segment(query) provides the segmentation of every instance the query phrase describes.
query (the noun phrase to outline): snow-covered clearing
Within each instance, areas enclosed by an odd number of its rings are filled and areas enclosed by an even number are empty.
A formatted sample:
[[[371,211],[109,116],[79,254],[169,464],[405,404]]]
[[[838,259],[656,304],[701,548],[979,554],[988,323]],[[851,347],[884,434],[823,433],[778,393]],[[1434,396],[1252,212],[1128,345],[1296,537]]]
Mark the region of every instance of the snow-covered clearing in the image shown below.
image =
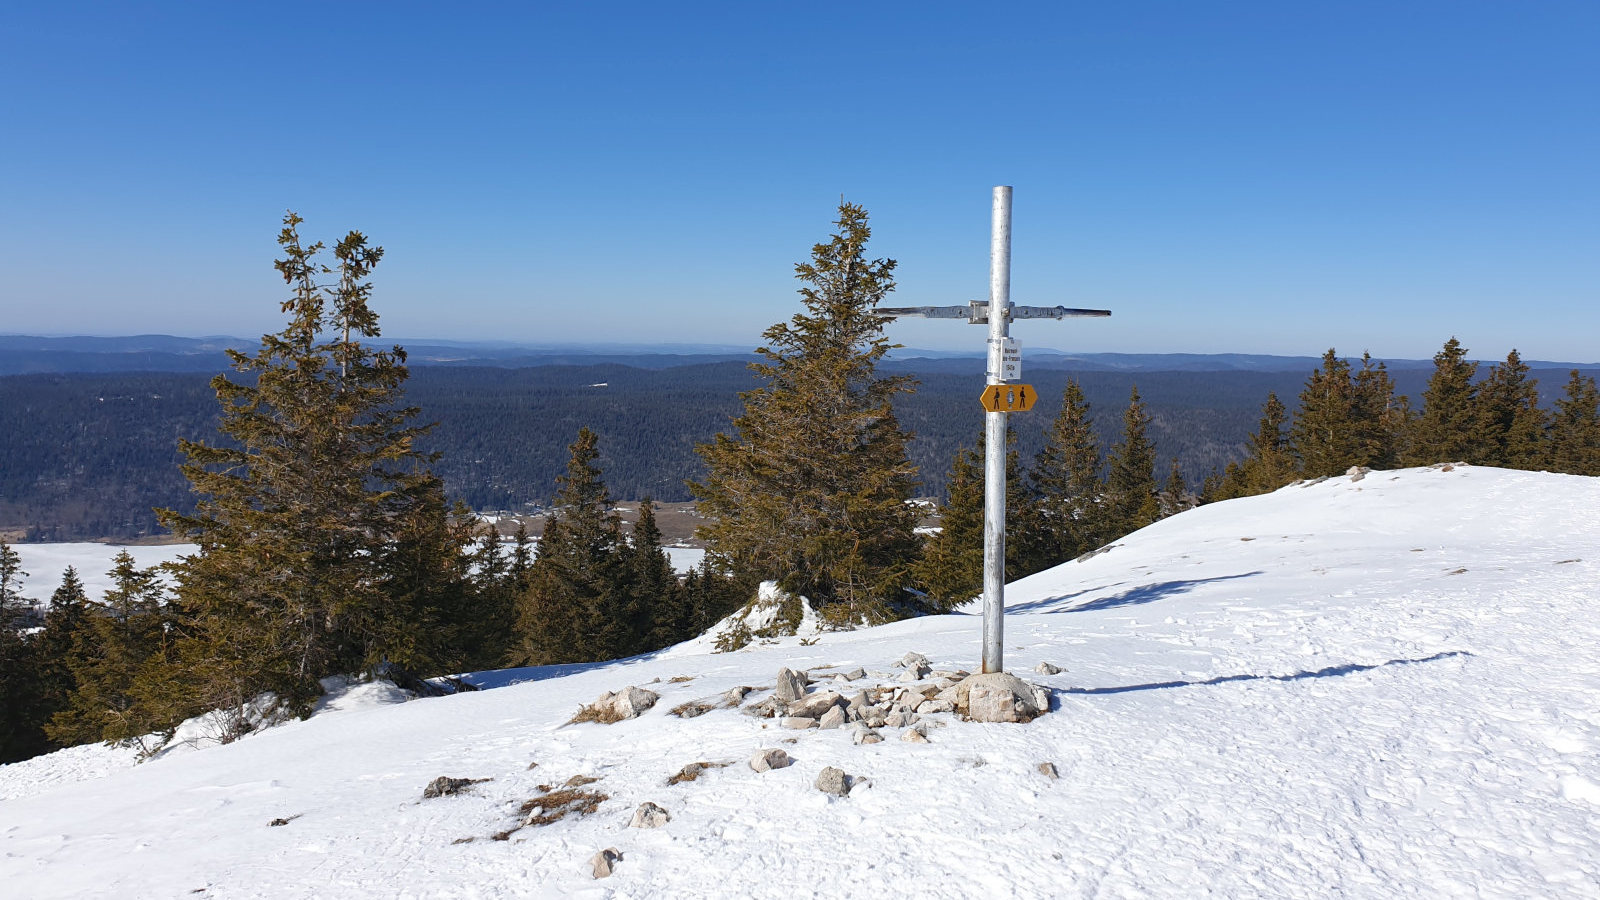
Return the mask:
[[[78,542],[74,543],[24,543],[11,545],[20,557],[22,570],[30,574],[23,580],[21,594],[40,604],[46,603],[54,590],[60,585],[62,574],[68,566],[75,567],[89,597],[98,601],[113,584],[109,574],[118,551],[126,549],[141,568],[177,561],[181,556],[196,552],[197,544],[137,545],[129,546],[99,543]],[[663,548],[675,570],[682,573],[699,566],[704,557],[704,549],[674,546]]]
[[[396,704],[384,691],[341,697],[320,714],[223,747],[175,754],[130,768],[125,754],[83,747],[1,769],[0,882],[16,897],[804,897],[1600,897],[1600,479],[1454,466],[1345,477],[1198,509],[1154,525],[1101,554],[1012,584],[1007,621],[1007,668],[1054,690],[1055,711],[1027,725],[982,725],[938,714],[928,741],[853,745],[848,729],[795,732],[729,708],[682,720],[667,710],[742,685],[772,687],[778,667],[865,667],[873,682],[893,679],[892,661],[915,649],[939,668],[974,668],[980,647],[977,610],[854,632],[795,637],[717,656],[704,638],[633,661],[477,676],[495,690]],[[516,825],[518,804],[578,774],[609,798],[592,814],[489,838]],[[663,700],[640,718],[611,725],[563,725],[580,704],[632,683],[660,691]],[[871,780],[840,799],[812,786],[825,765]],[[438,775],[489,779],[456,796],[421,800],[422,788]],[[745,761],[769,746],[787,749],[795,765],[758,774]],[[651,800],[672,816],[660,829],[627,828],[635,807]],[[606,846],[622,851],[614,876],[593,881],[587,860]],[[732,763],[671,787],[665,779],[698,760]],[[1054,677],[1030,673],[1041,660],[1068,668]]]

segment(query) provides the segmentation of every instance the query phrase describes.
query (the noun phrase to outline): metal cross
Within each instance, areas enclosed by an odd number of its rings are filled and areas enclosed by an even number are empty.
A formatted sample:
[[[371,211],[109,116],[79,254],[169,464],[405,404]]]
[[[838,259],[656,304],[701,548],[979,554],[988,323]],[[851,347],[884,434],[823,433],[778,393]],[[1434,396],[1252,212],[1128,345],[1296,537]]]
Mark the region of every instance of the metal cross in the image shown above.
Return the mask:
[[[970,301],[966,306],[937,306],[878,308],[874,312],[883,316],[962,319],[971,324],[989,324],[987,385],[1005,385],[1004,355],[1009,339],[1009,324],[1014,319],[1093,317],[1110,317],[1110,310],[1012,305],[1010,301],[1011,217],[1012,186],[996,186],[993,190],[990,284],[989,302]],[[1003,672],[1003,630],[1006,491],[1005,482],[1006,410],[986,411],[982,673]],[[990,316],[990,309],[1002,310],[1000,315]]]

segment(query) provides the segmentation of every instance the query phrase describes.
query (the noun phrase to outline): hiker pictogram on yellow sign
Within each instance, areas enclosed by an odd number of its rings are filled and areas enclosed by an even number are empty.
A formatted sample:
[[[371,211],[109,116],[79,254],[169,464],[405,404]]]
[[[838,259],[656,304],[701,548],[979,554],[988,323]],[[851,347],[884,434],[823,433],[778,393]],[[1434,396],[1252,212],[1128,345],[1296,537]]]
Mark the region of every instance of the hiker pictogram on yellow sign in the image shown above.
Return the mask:
[[[987,386],[980,399],[983,406],[988,412],[1017,411],[1026,411],[1032,408],[1037,398],[1037,392],[1031,384],[996,384]]]

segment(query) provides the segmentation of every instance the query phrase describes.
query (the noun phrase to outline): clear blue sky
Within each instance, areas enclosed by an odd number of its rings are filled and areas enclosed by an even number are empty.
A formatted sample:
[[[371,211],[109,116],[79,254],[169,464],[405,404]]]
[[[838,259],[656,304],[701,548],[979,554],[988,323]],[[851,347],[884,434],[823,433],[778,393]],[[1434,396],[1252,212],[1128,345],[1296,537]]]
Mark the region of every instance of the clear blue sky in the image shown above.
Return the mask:
[[[1014,300],[1113,308],[1114,319],[1020,325],[1023,344],[1080,351],[1320,353],[1324,349],[1427,358],[1453,333],[1477,356],[1600,361],[1600,4],[1581,2],[756,3],[725,4],[10,3],[0,20],[0,332],[256,334],[280,327],[274,239],[285,208],[304,215],[306,235],[331,241],[354,227],[387,248],[374,299],[388,337],[540,341],[710,342],[754,346],[762,329],[797,310],[791,267],[827,234],[840,195],[871,211],[874,254],[900,260],[898,304],[960,303],[986,292],[990,187],[1015,185]],[[905,323],[891,333],[913,347],[978,346],[981,330],[952,323]]]

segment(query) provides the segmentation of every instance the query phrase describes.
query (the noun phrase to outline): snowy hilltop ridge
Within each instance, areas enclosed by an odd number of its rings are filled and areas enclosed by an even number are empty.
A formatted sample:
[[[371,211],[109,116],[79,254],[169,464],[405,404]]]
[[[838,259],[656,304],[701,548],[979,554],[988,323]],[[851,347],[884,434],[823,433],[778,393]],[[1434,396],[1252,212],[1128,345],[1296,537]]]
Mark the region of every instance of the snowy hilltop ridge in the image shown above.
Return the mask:
[[[0,880],[16,897],[593,896],[1245,897],[1394,896],[1595,897],[1600,887],[1600,479],[1458,466],[1337,477],[1191,510],[1124,538],[1108,550],[1013,583],[1008,589],[1007,668],[1050,691],[1051,711],[1026,724],[982,724],[930,709],[918,725],[879,727],[883,741],[857,744],[852,728],[796,730],[747,712],[778,689],[780,668],[811,673],[812,691],[904,684],[906,653],[921,653],[932,670],[974,669],[980,646],[976,609],[852,632],[800,634],[717,655],[706,637],[634,660],[473,675],[488,690],[408,703],[383,690],[351,691],[315,716],[226,745],[130,766],[118,751],[76,747],[0,770]],[[582,705],[633,685],[660,696],[636,718],[568,724]],[[757,771],[751,757],[774,749],[791,762]],[[606,849],[610,876],[596,881],[590,860]],[[425,800],[423,790],[441,776],[472,781],[446,784]],[[688,718],[672,710],[720,697]]]

